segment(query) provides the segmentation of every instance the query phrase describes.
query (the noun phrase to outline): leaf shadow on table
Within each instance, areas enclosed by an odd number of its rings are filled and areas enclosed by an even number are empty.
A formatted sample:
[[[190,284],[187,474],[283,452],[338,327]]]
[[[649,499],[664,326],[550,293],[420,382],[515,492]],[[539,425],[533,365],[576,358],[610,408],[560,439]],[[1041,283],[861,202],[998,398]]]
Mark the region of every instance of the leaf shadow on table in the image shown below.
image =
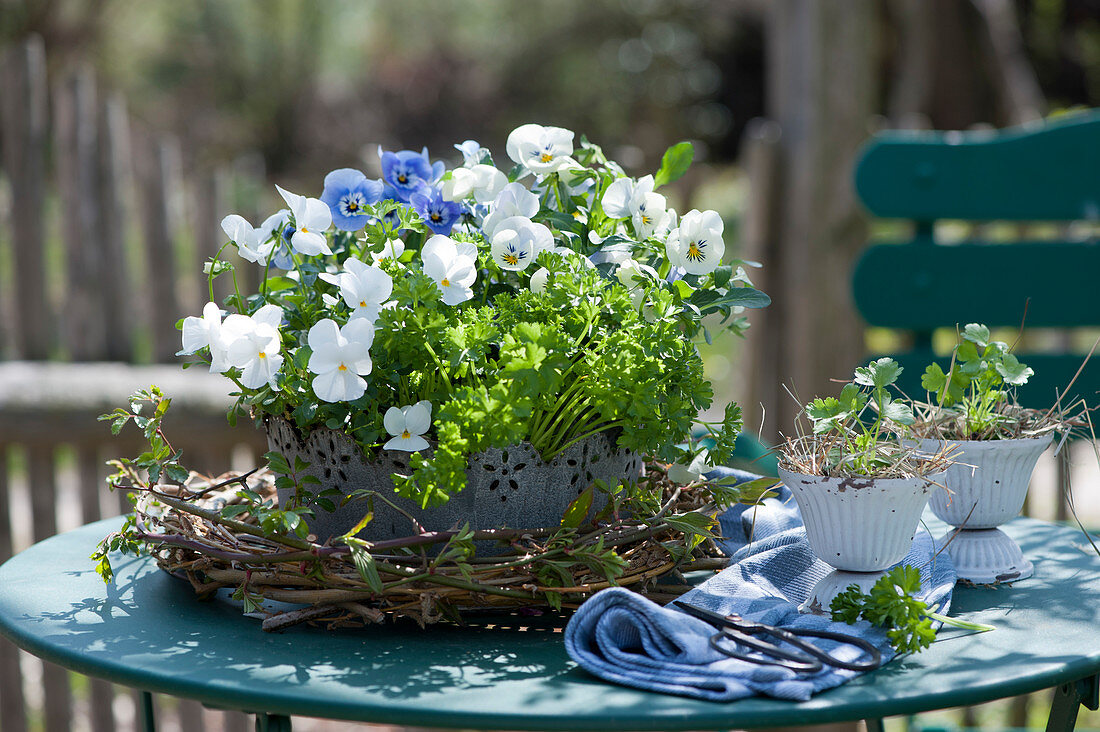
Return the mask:
[[[564,616],[553,614],[534,616],[506,613],[473,616],[469,627],[438,625],[424,631],[411,622],[329,631],[321,628],[300,626],[276,634],[262,632],[259,619],[242,617],[240,609],[222,601],[199,601],[187,584],[160,571],[147,559],[117,558],[115,581],[106,586],[89,570],[68,572],[66,580],[90,590],[79,602],[72,602],[66,610],[24,615],[25,621],[49,625],[42,636],[50,644],[78,651],[87,667],[138,668],[145,677],[179,689],[192,684],[230,688],[245,683],[306,691],[315,685],[390,698],[412,698],[435,691],[489,688],[509,680],[550,678],[572,668],[561,642]]]

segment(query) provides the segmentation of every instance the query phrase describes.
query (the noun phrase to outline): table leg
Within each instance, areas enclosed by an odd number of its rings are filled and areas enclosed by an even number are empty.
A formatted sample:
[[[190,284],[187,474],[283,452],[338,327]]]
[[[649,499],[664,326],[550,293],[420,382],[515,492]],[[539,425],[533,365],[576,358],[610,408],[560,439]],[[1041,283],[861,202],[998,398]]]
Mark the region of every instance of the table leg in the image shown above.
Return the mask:
[[[141,702],[140,716],[142,725],[143,732],[155,732],[156,721],[152,694],[147,691],[142,691],[140,696]]]
[[[876,718],[872,719],[868,719],[864,720],[866,726],[867,732],[884,732],[884,724],[882,718]]]
[[[1080,706],[1083,704],[1090,709],[1096,710],[1100,705],[1100,676],[1092,676],[1058,687],[1055,692],[1047,725],[1046,732],[1071,732],[1074,728]]]
[[[292,732],[291,721],[290,717],[283,715],[260,713],[256,713],[256,732]]]

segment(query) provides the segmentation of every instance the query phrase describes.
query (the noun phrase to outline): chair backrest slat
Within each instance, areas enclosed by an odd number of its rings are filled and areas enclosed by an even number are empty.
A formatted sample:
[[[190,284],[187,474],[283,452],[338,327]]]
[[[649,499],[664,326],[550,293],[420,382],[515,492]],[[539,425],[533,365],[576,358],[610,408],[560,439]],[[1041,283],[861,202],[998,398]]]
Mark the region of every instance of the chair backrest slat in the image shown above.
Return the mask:
[[[1100,112],[1074,114],[1036,126],[1029,125],[1004,131],[958,132],[898,131],[879,134],[864,150],[856,166],[855,185],[858,195],[871,212],[880,217],[929,221],[942,219],[989,220],[1100,220],[1100,144],[1096,135],[1100,124]]]
[[[868,248],[858,262],[853,275],[853,293],[857,307],[871,326],[923,330],[954,325],[960,317],[992,326],[1020,326],[1026,314],[1027,327],[1076,327],[1100,325],[1100,304],[1096,284],[1100,269],[1100,242],[1060,242],[966,243],[938,246],[916,242],[897,245],[875,245]]]

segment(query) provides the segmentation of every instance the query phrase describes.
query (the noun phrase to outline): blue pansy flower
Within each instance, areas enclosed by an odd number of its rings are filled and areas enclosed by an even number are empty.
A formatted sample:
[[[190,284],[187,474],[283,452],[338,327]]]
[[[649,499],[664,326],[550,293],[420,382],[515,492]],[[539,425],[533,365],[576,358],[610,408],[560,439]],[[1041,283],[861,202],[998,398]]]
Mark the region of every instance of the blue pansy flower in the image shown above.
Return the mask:
[[[431,165],[426,147],[419,153],[408,150],[393,152],[384,151],[379,147],[384,182],[393,189],[397,200],[407,203],[415,192],[422,186],[430,185],[438,180],[445,171],[445,165],[441,160]]]
[[[334,225],[339,229],[345,231],[357,231],[365,225],[369,217],[368,206],[381,200],[384,185],[378,180],[370,180],[360,171],[349,168],[333,170],[324,179],[324,190],[320,198],[330,208]]]
[[[410,203],[415,211],[419,214],[426,224],[434,233],[445,235],[450,233],[454,225],[460,218],[464,210],[460,203],[445,200],[442,196],[442,191],[438,188],[423,188],[412,194]]]

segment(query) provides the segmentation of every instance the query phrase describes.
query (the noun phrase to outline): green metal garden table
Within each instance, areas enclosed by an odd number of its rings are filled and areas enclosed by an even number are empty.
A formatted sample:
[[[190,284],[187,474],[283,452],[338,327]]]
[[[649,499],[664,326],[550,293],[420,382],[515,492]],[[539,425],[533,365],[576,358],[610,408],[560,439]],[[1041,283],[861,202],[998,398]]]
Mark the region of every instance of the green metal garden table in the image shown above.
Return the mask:
[[[159,570],[149,558],[115,558],[115,583],[105,586],[87,558],[97,541],[119,525],[117,517],[42,541],[0,566],[0,632],[29,652],[75,671],[146,690],[196,699],[210,706],[256,712],[258,730],[290,730],[290,714],[421,727],[529,730],[689,730],[783,726],[866,719],[876,731],[882,717],[983,702],[1058,686],[1048,731],[1072,729],[1080,703],[1097,708],[1100,666],[1100,561],[1079,531],[1022,518],[1006,526],[1036,565],[1035,577],[1006,588],[957,588],[951,614],[996,625],[996,632],[970,635],[945,629],[932,647],[919,655],[899,658],[880,669],[800,704],[756,697],[731,703],[714,703],[651,693],[604,683],[574,666],[563,649],[561,616],[496,615],[473,618],[470,627],[393,625],[330,632],[299,626],[277,634],[263,633],[258,622],[223,601],[199,602],[188,584]]]

